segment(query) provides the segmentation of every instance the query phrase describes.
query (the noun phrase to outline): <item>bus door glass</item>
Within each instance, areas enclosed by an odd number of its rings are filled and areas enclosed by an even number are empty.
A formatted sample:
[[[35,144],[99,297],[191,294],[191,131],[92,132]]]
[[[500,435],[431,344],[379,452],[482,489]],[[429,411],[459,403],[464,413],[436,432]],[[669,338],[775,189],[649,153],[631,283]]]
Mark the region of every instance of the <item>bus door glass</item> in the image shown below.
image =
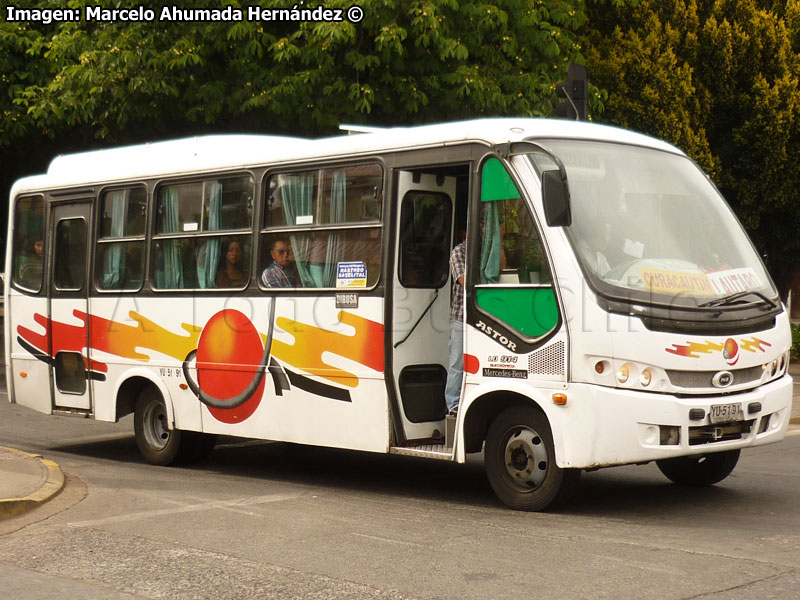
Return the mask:
[[[467,303],[467,319],[471,326],[466,337],[465,355],[472,355],[483,368],[478,373],[465,367],[468,384],[472,375],[523,380],[540,379],[563,380],[566,376],[566,333],[563,327],[549,266],[539,232],[527,202],[504,165],[498,158],[490,157],[481,167],[480,195],[470,237],[470,266],[467,270],[467,283],[473,287]]]
[[[393,373],[399,400],[405,434],[408,440],[431,438],[446,413],[444,397],[448,359],[450,281],[449,268],[449,254],[452,247],[453,214],[456,203],[456,176],[420,171],[399,171],[398,176],[398,223],[396,273],[393,285],[393,308],[391,338],[393,349]]]
[[[51,252],[50,263],[52,267],[50,275],[50,332],[52,364],[51,369],[56,408],[71,408],[85,410],[91,409],[89,380],[88,317],[87,305],[89,241],[91,205],[88,201],[53,205],[49,247]]]

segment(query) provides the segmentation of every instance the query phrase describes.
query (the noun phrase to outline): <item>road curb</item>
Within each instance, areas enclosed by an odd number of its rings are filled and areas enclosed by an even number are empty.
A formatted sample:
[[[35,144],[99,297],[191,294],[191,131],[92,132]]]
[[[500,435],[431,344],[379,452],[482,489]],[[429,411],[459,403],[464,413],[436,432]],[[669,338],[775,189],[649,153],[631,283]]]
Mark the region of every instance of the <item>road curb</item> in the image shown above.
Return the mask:
[[[45,459],[40,455],[25,452],[12,448],[0,446],[0,450],[17,455],[22,459],[34,459],[39,461],[46,471],[46,477],[44,483],[34,492],[24,497],[0,499],[0,519],[8,518],[29,510],[46,502],[55,496],[63,489],[65,482],[64,474],[59,465],[53,461]]]

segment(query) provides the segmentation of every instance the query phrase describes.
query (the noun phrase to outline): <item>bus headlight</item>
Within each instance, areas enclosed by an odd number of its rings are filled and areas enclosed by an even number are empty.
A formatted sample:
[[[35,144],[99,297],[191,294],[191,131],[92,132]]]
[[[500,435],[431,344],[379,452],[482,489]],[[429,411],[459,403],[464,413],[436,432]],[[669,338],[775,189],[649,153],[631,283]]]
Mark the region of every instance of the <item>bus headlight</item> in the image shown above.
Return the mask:
[[[645,368],[640,375],[640,382],[642,386],[647,387],[651,383],[652,379],[652,372],[649,368]]]
[[[619,383],[625,383],[628,381],[630,374],[630,366],[626,363],[621,366],[617,371],[617,379]]]

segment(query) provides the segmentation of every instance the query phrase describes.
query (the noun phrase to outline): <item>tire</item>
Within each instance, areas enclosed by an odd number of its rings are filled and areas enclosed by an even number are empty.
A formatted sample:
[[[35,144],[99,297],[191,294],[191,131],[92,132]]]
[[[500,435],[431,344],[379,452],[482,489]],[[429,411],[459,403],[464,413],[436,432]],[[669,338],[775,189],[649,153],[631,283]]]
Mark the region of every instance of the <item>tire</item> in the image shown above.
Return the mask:
[[[702,455],[682,457],[655,461],[659,469],[668,479],[677,484],[691,486],[706,486],[715,484],[723,480],[734,470],[740,455],[740,449]]]
[[[514,406],[503,411],[491,424],[486,438],[485,455],[485,466],[488,479],[498,498],[511,509],[527,511],[540,511],[558,506],[566,501],[576,489],[581,470],[559,468],[556,464],[554,446],[550,426],[544,414],[533,406]]]
[[[185,432],[175,429],[169,429],[167,412],[163,399],[158,391],[153,388],[146,388],[140,395],[136,403],[134,417],[134,428],[137,445],[142,456],[149,463],[162,466],[184,462],[192,460],[200,451],[199,444],[202,434],[191,432]]]

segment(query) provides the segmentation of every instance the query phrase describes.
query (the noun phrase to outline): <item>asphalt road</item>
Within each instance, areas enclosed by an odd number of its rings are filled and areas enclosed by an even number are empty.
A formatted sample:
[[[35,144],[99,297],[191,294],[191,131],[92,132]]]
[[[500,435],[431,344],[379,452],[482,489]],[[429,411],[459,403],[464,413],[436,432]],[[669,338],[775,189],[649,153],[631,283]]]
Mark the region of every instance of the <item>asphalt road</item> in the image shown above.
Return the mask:
[[[185,468],[157,468],[139,459],[129,418],[116,425],[41,414],[13,405],[0,393],[0,444],[38,453],[59,463],[68,478],[62,494],[26,515],[0,521],[0,585],[4,597],[26,599],[71,597],[92,598],[539,598],[735,599],[800,598],[800,426],[782,443],[745,452],[735,472],[719,486],[690,490],[669,484],[653,465],[624,467],[584,474],[577,499],[558,513],[522,514],[500,506],[487,484],[479,456],[464,466],[435,461],[256,442],[226,438],[207,463]]]

